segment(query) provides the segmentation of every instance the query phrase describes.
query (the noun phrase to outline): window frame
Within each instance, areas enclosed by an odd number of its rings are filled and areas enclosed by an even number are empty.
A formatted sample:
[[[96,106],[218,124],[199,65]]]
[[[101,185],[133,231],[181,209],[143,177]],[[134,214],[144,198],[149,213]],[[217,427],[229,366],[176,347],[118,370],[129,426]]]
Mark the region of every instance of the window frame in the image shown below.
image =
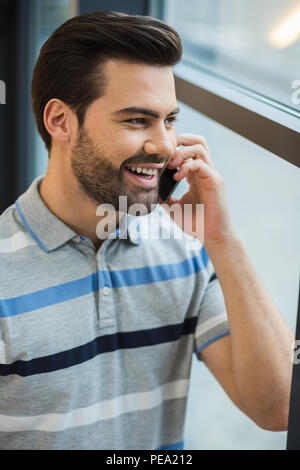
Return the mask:
[[[182,61],[174,69],[174,73],[177,99],[204,115],[269,151],[297,167],[300,167],[299,137],[300,131],[300,112],[256,93],[202,68],[183,57]],[[150,0],[149,14],[165,21],[166,4],[164,0]],[[293,90],[291,86],[291,95]]]

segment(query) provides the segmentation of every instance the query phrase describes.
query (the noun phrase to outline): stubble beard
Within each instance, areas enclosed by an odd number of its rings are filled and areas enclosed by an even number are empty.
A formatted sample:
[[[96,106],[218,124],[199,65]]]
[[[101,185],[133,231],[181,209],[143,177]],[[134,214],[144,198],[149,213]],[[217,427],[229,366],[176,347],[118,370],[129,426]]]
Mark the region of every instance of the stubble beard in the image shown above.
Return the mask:
[[[158,202],[158,192],[157,188],[153,189],[141,187],[134,188],[125,181],[124,170],[113,163],[104,150],[95,145],[84,129],[81,128],[77,141],[72,150],[71,157],[71,168],[78,184],[79,191],[86,197],[98,206],[104,204],[111,204],[117,212],[119,209],[119,196],[127,196],[127,212],[130,211],[130,206],[137,203],[142,204],[146,207],[146,213],[150,213]]]

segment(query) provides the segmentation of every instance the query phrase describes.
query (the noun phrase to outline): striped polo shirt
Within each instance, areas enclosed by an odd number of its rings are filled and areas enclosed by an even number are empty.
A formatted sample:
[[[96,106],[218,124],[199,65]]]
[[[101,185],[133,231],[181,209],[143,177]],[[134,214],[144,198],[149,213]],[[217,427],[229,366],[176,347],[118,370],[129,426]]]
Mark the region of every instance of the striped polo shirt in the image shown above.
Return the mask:
[[[91,240],[76,234],[47,208],[39,194],[40,176],[35,179],[25,193],[0,216],[0,449],[104,449],[108,450],[149,449],[183,449],[184,425],[193,352],[199,359],[203,348],[229,333],[224,298],[212,265],[202,244],[183,232],[158,203],[153,213],[140,217],[129,216],[128,225],[113,232],[96,252]],[[186,249],[192,240],[194,244],[193,249]],[[162,236],[170,228],[170,237]]]

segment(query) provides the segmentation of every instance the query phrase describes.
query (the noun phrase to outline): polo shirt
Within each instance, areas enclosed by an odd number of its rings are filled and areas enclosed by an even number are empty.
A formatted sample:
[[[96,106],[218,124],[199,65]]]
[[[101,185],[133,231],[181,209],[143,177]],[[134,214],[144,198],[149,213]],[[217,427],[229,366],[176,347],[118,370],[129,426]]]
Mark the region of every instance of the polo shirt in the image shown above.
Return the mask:
[[[203,348],[229,333],[224,297],[212,264],[202,244],[183,232],[158,203],[152,213],[140,217],[128,216],[129,223],[113,232],[102,244],[97,252],[89,238],[79,236],[49,210],[40,196],[39,189],[43,176],[38,176],[13,205],[7,208],[0,219],[0,449],[104,449],[108,450],[149,449],[182,449],[184,445],[184,426],[193,352],[200,359]],[[198,246],[187,249],[191,241]],[[163,236],[170,228],[170,237]]]

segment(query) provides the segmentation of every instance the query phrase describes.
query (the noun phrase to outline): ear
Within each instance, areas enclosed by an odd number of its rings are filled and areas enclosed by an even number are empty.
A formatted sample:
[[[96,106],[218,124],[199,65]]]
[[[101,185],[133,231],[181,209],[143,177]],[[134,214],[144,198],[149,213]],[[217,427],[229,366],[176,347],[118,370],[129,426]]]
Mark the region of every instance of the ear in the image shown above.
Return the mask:
[[[48,132],[53,139],[63,144],[71,142],[73,136],[76,132],[74,125],[76,126],[76,120],[73,114],[68,106],[62,101],[58,99],[51,99],[45,107],[43,117],[45,126]]]

